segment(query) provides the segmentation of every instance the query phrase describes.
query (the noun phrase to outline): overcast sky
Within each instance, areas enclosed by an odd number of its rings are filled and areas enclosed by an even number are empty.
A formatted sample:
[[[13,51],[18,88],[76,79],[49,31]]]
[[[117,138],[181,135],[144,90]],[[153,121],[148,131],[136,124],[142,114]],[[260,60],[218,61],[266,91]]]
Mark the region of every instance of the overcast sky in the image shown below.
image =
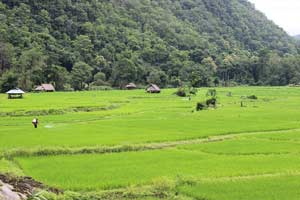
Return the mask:
[[[300,0],[248,0],[251,2],[255,4],[256,8],[264,13],[267,17],[273,21],[278,25],[283,28],[291,35],[295,35],[300,34]]]

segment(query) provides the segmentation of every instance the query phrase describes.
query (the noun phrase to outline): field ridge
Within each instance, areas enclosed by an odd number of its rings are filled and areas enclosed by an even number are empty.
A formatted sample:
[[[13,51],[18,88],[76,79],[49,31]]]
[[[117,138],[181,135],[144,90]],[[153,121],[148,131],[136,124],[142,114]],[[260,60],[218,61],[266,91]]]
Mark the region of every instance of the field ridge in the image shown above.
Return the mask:
[[[37,156],[62,155],[90,154],[99,154],[116,153],[136,151],[143,151],[156,150],[170,148],[179,146],[184,145],[197,144],[218,142],[226,140],[231,140],[243,136],[248,136],[264,134],[270,134],[286,132],[293,131],[300,131],[300,129],[279,129],[275,130],[258,131],[248,132],[243,132],[228,134],[224,134],[193,139],[173,141],[138,144],[128,145],[123,145],[92,147],[61,147],[29,149],[14,149],[5,151],[0,154],[0,158],[7,158],[9,159],[14,157]],[[207,152],[203,151],[205,153],[212,154],[229,155],[227,152],[227,154]],[[256,153],[261,155],[270,154],[284,154],[282,153]],[[238,155],[254,155],[252,154],[235,154]]]

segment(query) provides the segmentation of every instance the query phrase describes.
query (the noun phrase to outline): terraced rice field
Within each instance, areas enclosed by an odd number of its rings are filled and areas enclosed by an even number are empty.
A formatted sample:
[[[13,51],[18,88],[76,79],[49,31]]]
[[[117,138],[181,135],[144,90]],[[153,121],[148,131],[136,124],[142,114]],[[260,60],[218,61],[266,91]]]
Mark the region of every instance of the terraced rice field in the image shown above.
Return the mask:
[[[115,199],[160,199],[249,200],[257,199],[265,200],[300,199],[300,123],[300,89],[285,87],[242,87],[238,88],[218,88],[218,108],[195,112],[196,102],[204,101],[207,88],[200,88],[198,94],[190,100],[173,95],[174,89],[166,89],[160,94],[146,94],[143,90],[129,91],[115,91],[26,94],[23,100],[8,100],[5,95],[0,95],[0,173],[10,173],[30,176],[50,186],[84,195],[93,192],[99,193],[121,191],[129,195],[119,196]],[[255,94],[259,100],[243,100],[244,107],[241,107],[241,97]],[[33,128],[31,121],[34,117],[38,117],[40,122],[38,129]],[[233,96],[227,96],[228,92],[232,92]]]

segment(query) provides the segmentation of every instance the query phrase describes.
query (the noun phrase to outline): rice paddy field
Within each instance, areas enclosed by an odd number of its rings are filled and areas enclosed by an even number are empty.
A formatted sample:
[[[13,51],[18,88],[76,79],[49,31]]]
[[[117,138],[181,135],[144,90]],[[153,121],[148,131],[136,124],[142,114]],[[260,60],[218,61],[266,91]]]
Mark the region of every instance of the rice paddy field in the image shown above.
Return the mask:
[[[180,199],[219,200],[300,200],[300,88],[286,87],[237,87],[235,88],[217,88],[218,103],[217,108],[210,108],[199,112],[195,111],[196,103],[205,101],[208,88],[200,88],[198,94],[190,99],[174,95],[175,89],[164,89],[161,94],[147,94],[144,90],[124,91],[113,90],[109,91],[39,93],[27,93],[24,99],[7,99],[6,94],[0,94],[0,173],[7,173],[17,176],[30,176],[48,186],[64,190],[65,194],[54,196],[48,199],[70,199],[73,194],[81,195],[82,199],[106,199]],[[31,120],[37,117],[40,121],[38,128],[34,130]],[[244,98],[255,94],[259,99],[255,100]],[[73,191],[69,197],[68,191]]]

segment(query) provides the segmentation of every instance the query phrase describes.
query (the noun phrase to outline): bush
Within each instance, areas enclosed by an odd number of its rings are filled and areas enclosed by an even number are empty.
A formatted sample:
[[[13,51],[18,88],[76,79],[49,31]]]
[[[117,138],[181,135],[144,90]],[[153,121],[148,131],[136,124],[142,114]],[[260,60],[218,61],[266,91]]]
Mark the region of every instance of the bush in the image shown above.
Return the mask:
[[[217,97],[217,93],[216,89],[209,89],[207,92],[206,96],[209,97],[216,98]]]
[[[74,91],[74,87],[73,89],[72,86],[69,84],[65,84],[63,87],[63,91],[70,92]]]
[[[251,96],[247,96],[248,99],[257,100],[258,98],[258,97],[254,95],[249,95]]]
[[[103,91],[112,90],[113,88],[109,86],[95,86],[93,85],[89,87],[89,90],[94,91]]]
[[[189,93],[192,95],[196,95],[198,91],[197,89],[192,87],[192,89],[191,87]]]
[[[215,98],[211,98],[206,101],[206,106],[209,107],[211,106],[216,107],[217,99]]]
[[[155,179],[152,184],[153,184],[153,188],[155,195],[156,196],[160,198],[164,198],[168,196],[170,191],[174,190],[176,186],[176,182],[175,181],[165,177],[162,177]]]
[[[185,97],[189,96],[190,97],[192,95],[196,95],[198,91],[196,88],[190,87],[180,87],[175,93],[176,95],[181,97]]]
[[[184,88],[178,88],[178,89],[175,93],[176,95],[182,97],[186,97],[187,96],[186,92]]]
[[[199,111],[206,109],[207,106],[203,103],[202,102],[198,102],[196,106],[196,110]]]
[[[206,95],[208,99],[206,101],[206,103],[205,101],[207,107],[214,106],[212,107],[216,107],[217,101],[217,93],[216,89],[210,89],[208,90]]]

